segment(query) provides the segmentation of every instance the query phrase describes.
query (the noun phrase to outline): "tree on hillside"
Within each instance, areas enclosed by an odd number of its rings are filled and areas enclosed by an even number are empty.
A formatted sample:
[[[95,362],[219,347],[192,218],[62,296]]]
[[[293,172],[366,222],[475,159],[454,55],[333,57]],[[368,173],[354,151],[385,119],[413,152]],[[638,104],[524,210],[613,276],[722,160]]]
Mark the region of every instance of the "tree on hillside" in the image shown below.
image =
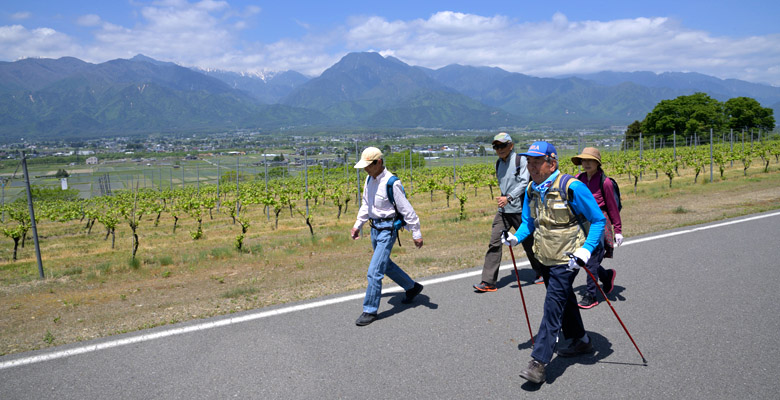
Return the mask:
[[[409,157],[410,151],[407,150],[390,154],[384,154],[383,157],[385,166],[391,171],[399,171],[409,167]],[[413,168],[421,168],[425,166],[425,161],[423,156],[419,153],[412,153]]]
[[[766,131],[772,131],[775,126],[775,121],[772,108],[767,108],[761,107],[760,103],[754,99],[746,97],[739,97],[726,100],[724,107],[724,112],[727,117],[727,127],[738,131],[743,129],[748,130],[752,128],[757,128]]]
[[[632,140],[638,141],[640,136],[641,128],[641,123],[637,120],[636,120],[628,126],[626,132],[625,131],[624,147],[628,145]]]
[[[726,122],[723,103],[710,97],[704,93],[699,92],[688,96],[680,96],[672,100],[664,100],[657,104],[653,110],[647,115],[641,125],[641,129],[644,134],[665,134],[670,137],[675,130],[678,134],[691,135],[707,131],[711,128],[716,131],[721,131]]]

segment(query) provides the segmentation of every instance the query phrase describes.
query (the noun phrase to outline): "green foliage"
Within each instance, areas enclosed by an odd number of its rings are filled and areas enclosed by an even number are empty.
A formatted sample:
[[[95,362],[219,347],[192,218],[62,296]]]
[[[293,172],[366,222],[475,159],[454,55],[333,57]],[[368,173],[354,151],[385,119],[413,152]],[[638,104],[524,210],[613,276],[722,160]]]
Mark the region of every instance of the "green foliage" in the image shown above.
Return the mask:
[[[31,186],[31,191],[34,201],[53,201],[57,200],[72,201],[79,199],[79,194],[78,190],[70,188],[66,190],[61,190],[60,188],[36,186]]]
[[[642,129],[640,121],[635,121],[628,126],[625,135],[624,148],[626,148],[627,144],[630,140],[639,140],[640,133]]]
[[[278,166],[274,167],[268,168],[268,178],[271,179],[277,178],[281,178],[287,175],[286,168]],[[265,171],[263,170],[257,174],[259,179],[264,179]],[[231,177],[223,175],[223,179],[221,182],[227,181]],[[233,173],[232,178],[233,178],[232,182],[235,182],[235,173]],[[241,176],[240,179],[244,179]]]
[[[465,204],[466,204],[468,197],[464,194],[459,194],[457,197],[459,201],[460,205],[459,214],[459,219],[461,220],[465,220],[466,218]]]
[[[775,128],[774,109],[761,107],[760,103],[754,99],[746,97],[736,97],[726,101],[724,107],[724,111],[727,118],[727,127],[738,131],[756,128],[766,131],[771,131]]]
[[[140,268],[141,262],[141,261],[133,256],[132,258],[128,260],[128,265],[131,269],[136,270]]]
[[[704,93],[699,92],[688,96],[680,96],[673,100],[662,100],[645,118],[641,125],[642,132],[646,134],[659,133],[669,135],[674,132],[691,135],[697,133],[709,131],[711,127],[715,131],[720,132],[725,124],[724,104]]]
[[[70,176],[70,174],[64,169],[58,169],[58,170],[55,175],[56,178],[66,178]]]
[[[46,344],[51,345],[55,340],[55,338],[53,334],[48,330],[47,330],[43,340]]]
[[[229,183],[236,183],[236,171],[231,170],[224,173],[220,176],[220,183],[226,184]],[[254,180],[254,176],[250,174],[241,171],[238,175],[239,183],[244,182],[249,182]],[[269,174],[270,176],[270,169]]]
[[[409,168],[410,154],[410,150],[405,150],[399,152],[383,155],[385,167],[394,172]],[[425,165],[425,158],[419,153],[412,153],[411,159],[413,169],[423,168]]]

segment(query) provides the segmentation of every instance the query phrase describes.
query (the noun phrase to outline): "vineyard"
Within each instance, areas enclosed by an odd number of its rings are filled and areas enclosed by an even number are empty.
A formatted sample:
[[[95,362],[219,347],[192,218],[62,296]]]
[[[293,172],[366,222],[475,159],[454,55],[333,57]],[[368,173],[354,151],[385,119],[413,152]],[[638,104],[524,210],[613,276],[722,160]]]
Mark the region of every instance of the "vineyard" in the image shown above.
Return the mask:
[[[186,229],[192,240],[199,240],[209,233],[204,228],[204,221],[235,227],[234,248],[244,252],[244,242],[251,227],[261,225],[273,232],[281,224],[288,226],[305,226],[311,236],[315,236],[321,225],[344,218],[351,221],[353,214],[346,215],[350,206],[359,207],[359,195],[365,175],[347,165],[338,168],[308,167],[303,174],[262,180],[255,175],[230,169],[219,177],[217,184],[199,184],[175,188],[162,185],[162,173],[157,186],[142,187],[139,179],[130,190],[118,190],[111,194],[85,199],[60,199],[35,201],[36,217],[40,224],[61,224],[71,228],[63,230],[76,239],[110,240],[112,250],[126,253],[132,260],[137,256],[142,236],[151,234],[163,238],[167,231],[172,241],[178,229]],[[780,141],[764,141],[734,150],[731,144],[714,144],[711,154],[709,146],[669,148],[640,152],[634,151],[604,152],[602,161],[605,172],[629,184],[635,194],[640,179],[667,179],[669,187],[688,176],[695,184],[713,169],[720,180],[728,168],[741,168],[744,176],[756,161],[765,173],[769,171],[771,161],[780,162]],[[443,198],[446,210],[454,207],[451,217],[457,220],[467,219],[467,201],[479,198],[480,191],[486,200],[498,195],[493,162],[486,164],[477,164],[419,169],[415,171],[412,167],[394,171],[405,184],[409,195],[418,202],[424,198],[431,202],[436,198]],[[0,262],[15,261],[31,255],[19,253],[28,243],[31,224],[27,203],[19,200],[2,206],[2,234],[8,238],[0,254]],[[116,230],[126,228],[133,239],[130,247],[116,244]],[[561,156],[560,170],[575,175],[579,168],[572,164],[568,156]]]
[[[265,178],[257,172],[226,170],[213,183],[171,187],[162,176],[147,186],[136,180],[131,189],[113,190],[110,195],[65,199],[43,197],[34,203],[45,280],[39,279],[27,202],[20,199],[3,205],[0,250],[0,298],[4,307],[0,323],[4,331],[24,337],[0,349],[1,354],[154,326],[363,288],[365,271],[371,247],[367,240],[352,242],[349,237],[365,175],[348,164],[336,168],[310,167],[294,175]],[[402,233],[403,246],[394,248],[394,259],[416,277],[476,266],[481,263],[498,192],[493,157],[483,163],[417,168],[405,164],[390,170],[400,177],[420,217],[426,246],[419,251],[410,246],[410,235]],[[712,182],[762,182],[779,174],[780,140],[766,140],[743,147],[726,144],[707,145],[638,151],[602,151],[604,170],[620,183],[628,220],[625,232],[628,236],[648,232],[637,220],[631,221],[632,205],[646,197],[667,198],[679,188],[699,187]],[[680,219],[694,207],[681,204],[658,218]],[[575,174],[578,168],[569,161],[573,153],[561,156],[561,171]],[[777,197],[770,193],[768,200],[760,200],[752,210],[776,206]],[[119,308],[134,317],[115,324],[110,316]],[[677,221],[667,221],[657,226],[676,226]],[[695,193],[680,196],[695,201]],[[38,326],[36,333],[30,336],[31,326]]]

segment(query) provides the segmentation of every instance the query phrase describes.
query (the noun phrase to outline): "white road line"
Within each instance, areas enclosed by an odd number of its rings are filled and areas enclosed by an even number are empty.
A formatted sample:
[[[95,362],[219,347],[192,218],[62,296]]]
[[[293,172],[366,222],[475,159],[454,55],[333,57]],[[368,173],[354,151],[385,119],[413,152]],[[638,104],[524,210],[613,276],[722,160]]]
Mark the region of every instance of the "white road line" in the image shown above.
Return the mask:
[[[210,322],[199,323],[184,327],[171,329],[149,334],[143,334],[123,339],[112,340],[92,345],[82,346],[67,350],[53,352],[41,355],[21,358],[0,363],[0,370],[20,366],[62,358],[126,345],[215,328],[231,325],[293,312],[326,306],[363,298],[365,294],[360,293],[335,298],[264,311],[260,311],[239,316],[226,318]],[[767,214],[684,230],[627,241],[623,242],[624,246],[705,230],[718,228],[739,223],[747,222],[771,217],[780,216],[780,212]],[[482,274],[481,270],[477,270],[421,281],[420,284],[429,285],[462,279]],[[385,293],[403,291],[399,286],[386,288]],[[503,270],[514,268],[512,264],[506,264],[499,269]],[[528,260],[517,264],[518,267],[530,265]]]

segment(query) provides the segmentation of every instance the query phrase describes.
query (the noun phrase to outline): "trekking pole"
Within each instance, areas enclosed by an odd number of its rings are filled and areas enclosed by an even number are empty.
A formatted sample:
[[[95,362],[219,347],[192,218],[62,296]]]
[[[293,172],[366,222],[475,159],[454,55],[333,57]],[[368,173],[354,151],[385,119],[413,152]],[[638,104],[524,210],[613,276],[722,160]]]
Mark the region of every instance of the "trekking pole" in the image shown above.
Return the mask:
[[[534,338],[530,324],[530,320],[529,319],[522,289],[522,285],[519,278],[519,275],[514,256],[512,246],[509,246],[510,255],[512,259],[518,286],[521,296],[523,307],[528,328],[533,348],[534,344]],[[506,221],[504,215],[504,209],[500,207],[499,212],[501,215],[504,222],[505,228],[507,228]],[[508,236],[508,231],[504,229],[503,233],[505,240]]]
[[[647,361],[636,344],[633,338],[624,324],[616,311],[607,297],[602,288],[598,285],[598,281],[594,276],[587,268],[583,260],[575,256],[570,252],[564,253],[570,258],[575,259],[576,263],[582,267],[596,284],[597,287],[609,305],[612,311],[628,336],[632,343],[635,347],[642,359],[644,364],[647,364]]]

